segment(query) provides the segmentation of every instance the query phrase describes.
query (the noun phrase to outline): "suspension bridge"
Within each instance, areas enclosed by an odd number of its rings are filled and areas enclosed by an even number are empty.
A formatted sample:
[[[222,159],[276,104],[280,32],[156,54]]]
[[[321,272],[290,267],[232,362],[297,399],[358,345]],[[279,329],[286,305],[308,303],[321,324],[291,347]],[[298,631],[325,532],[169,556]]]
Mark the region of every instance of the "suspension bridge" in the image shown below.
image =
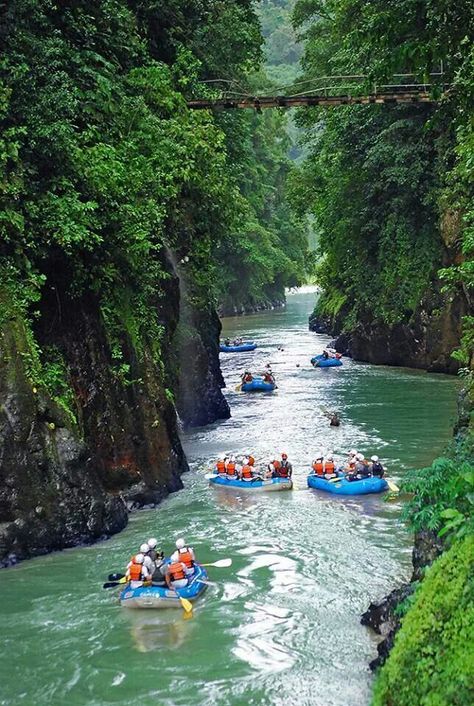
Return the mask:
[[[291,108],[307,106],[320,107],[330,107],[348,105],[382,104],[386,105],[426,103],[437,103],[449,91],[449,86],[440,82],[443,73],[430,74],[430,83],[419,83],[411,82],[415,77],[410,74],[394,75],[394,83],[379,85],[369,82],[368,77],[362,75],[348,76],[334,76],[302,81],[291,85],[274,89],[272,95],[253,95],[243,88],[237,82],[219,79],[206,82],[212,89],[210,97],[188,100],[187,104],[189,108],[197,110],[202,109],[254,109],[258,111],[269,108]],[[304,86],[304,90],[297,91]]]

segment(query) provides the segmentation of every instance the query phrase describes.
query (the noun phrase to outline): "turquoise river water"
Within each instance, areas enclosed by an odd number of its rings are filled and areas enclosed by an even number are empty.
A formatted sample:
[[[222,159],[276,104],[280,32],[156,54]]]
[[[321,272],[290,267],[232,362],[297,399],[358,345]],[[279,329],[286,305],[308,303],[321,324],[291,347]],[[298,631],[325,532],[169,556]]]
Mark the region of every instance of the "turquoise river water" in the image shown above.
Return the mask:
[[[404,581],[410,574],[411,538],[399,521],[403,497],[386,502],[382,496],[343,499],[306,489],[305,478],[317,450],[333,451],[342,458],[351,447],[381,456],[395,481],[432,460],[448,442],[455,413],[456,379],[402,368],[376,367],[345,360],[343,368],[313,370],[308,361],[330,339],[307,331],[307,316],[313,305],[315,293],[303,292],[289,295],[286,309],[223,321],[225,334],[254,338],[259,347],[253,354],[221,355],[232,418],[182,435],[192,471],[183,477],[185,489],[169,497],[159,508],[132,514],[128,529],[108,541],[32,560],[0,573],[0,618],[1,622],[0,701],[1,705],[80,706],[118,705],[199,706],[366,706],[370,701],[372,677],[367,666],[376,649],[376,640],[360,623],[360,615],[370,603]],[[195,607],[192,619],[185,620],[181,610],[129,611],[118,606],[116,592],[100,588],[108,573],[121,570],[131,554],[150,536],[157,536],[168,551],[178,536],[186,537],[203,563],[230,556],[234,564],[228,569],[208,569],[212,584]],[[252,452],[259,462],[268,461],[275,452],[287,451],[294,467],[299,490],[283,493],[238,493],[209,488],[203,474],[222,451]],[[273,394],[248,395],[234,391],[243,368],[259,369],[271,361],[280,388]],[[342,426],[332,429],[322,411],[326,408],[341,411]]]

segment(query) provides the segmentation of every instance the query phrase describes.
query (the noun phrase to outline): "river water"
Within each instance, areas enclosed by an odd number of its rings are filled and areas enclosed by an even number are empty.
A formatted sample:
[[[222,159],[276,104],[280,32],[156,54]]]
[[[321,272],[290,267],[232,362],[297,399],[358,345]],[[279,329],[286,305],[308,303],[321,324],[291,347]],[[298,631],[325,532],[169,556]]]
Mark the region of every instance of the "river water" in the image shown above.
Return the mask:
[[[259,347],[253,354],[221,356],[233,418],[186,434],[183,439],[192,470],[184,478],[185,490],[170,497],[158,509],[134,514],[126,531],[106,542],[39,558],[0,573],[0,619],[1,623],[0,704],[91,706],[109,704],[254,706],[356,706],[369,704],[372,679],[366,663],[375,655],[376,641],[358,621],[365,607],[410,576],[410,537],[398,519],[403,498],[386,502],[382,496],[343,499],[306,489],[305,478],[314,454],[320,449],[344,456],[351,447],[381,456],[395,481],[415,467],[428,464],[450,439],[457,385],[454,378],[397,368],[376,367],[345,360],[343,368],[312,370],[308,359],[330,339],[307,331],[307,316],[313,305],[314,293],[290,294],[287,309],[224,321],[224,333],[254,338]],[[178,536],[187,538],[203,562],[231,556],[234,565],[228,569],[209,569],[212,584],[188,621],[180,611],[127,611],[118,606],[115,593],[100,589],[109,571],[119,571],[141,542],[154,534],[168,551]],[[211,462],[223,451],[252,452],[258,460],[268,460],[276,452],[288,452],[299,488],[296,492],[242,495],[209,488],[203,476]],[[272,395],[247,395],[234,391],[243,368],[259,369],[271,361],[280,388]],[[343,425],[331,429],[322,410],[339,409]]]

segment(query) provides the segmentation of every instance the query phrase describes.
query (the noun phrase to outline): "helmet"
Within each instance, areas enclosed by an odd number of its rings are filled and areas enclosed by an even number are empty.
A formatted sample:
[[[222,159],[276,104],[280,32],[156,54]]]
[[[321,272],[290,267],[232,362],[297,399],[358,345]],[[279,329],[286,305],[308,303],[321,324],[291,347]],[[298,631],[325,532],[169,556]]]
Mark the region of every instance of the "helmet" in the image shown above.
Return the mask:
[[[326,458],[331,461],[333,460],[333,456],[332,454],[328,454]]]
[[[376,462],[380,461],[379,460],[379,457],[377,455],[373,455],[371,458],[371,461]]]
[[[357,453],[356,458],[359,461],[363,461],[364,459],[364,457],[362,453]]]
[[[322,453],[321,455],[319,455],[316,457],[316,461],[321,460],[323,460],[324,457]]]
[[[151,549],[155,549],[157,545],[157,539],[155,538],[150,538],[147,543],[150,548]]]
[[[183,538],[180,538],[176,541],[175,545],[177,549],[181,549],[185,547],[185,542]]]
[[[148,543],[143,543],[140,547],[140,552],[144,554],[148,553],[150,551],[150,547]]]
[[[138,553],[134,558],[134,563],[141,564],[143,564],[145,558],[143,554],[142,553]]]
[[[358,452],[356,451],[358,450],[353,449],[351,451],[350,449],[349,455],[352,456],[356,456]]]
[[[282,459],[287,459],[288,457],[286,453],[282,453],[281,455]]]

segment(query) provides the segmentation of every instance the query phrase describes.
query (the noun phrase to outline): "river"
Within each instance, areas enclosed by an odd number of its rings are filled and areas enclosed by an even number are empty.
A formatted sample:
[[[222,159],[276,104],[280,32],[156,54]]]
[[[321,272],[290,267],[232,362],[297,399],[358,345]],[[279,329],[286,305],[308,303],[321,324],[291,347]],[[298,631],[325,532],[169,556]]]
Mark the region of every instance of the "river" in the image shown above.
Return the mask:
[[[184,476],[185,489],[167,499],[158,509],[134,513],[126,530],[108,541],[35,559],[0,573],[0,602],[2,658],[0,665],[0,705],[71,706],[120,705],[199,706],[365,706],[369,704],[372,678],[367,665],[377,649],[375,638],[359,624],[360,616],[371,600],[378,599],[410,575],[411,538],[399,521],[402,498],[386,502],[382,496],[342,499],[305,489],[305,477],[314,454],[320,449],[344,456],[351,447],[380,455],[395,481],[414,468],[428,464],[448,442],[454,417],[457,385],[455,378],[399,368],[376,367],[345,360],[343,368],[312,370],[308,359],[330,339],[307,331],[307,317],[315,299],[310,291],[289,295],[286,309],[224,321],[224,334],[252,337],[260,346],[253,354],[221,356],[232,418],[186,434],[183,439],[192,471]],[[181,611],[127,611],[118,607],[115,593],[100,589],[109,572],[121,569],[133,551],[150,536],[158,536],[167,551],[179,535],[193,545],[201,562],[230,556],[234,561],[230,569],[209,569],[212,584],[187,621]],[[247,452],[266,462],[275,452],[287,451],[293,464],[299,489],[290,493],[240,495],[209,488],[202,475],[220,451]],[[280,388],[272,395],[246,395],[235,391],[242,368],[260,369],[270,361]],[[330,428],[322,409],[340,409],[342,426]]]

